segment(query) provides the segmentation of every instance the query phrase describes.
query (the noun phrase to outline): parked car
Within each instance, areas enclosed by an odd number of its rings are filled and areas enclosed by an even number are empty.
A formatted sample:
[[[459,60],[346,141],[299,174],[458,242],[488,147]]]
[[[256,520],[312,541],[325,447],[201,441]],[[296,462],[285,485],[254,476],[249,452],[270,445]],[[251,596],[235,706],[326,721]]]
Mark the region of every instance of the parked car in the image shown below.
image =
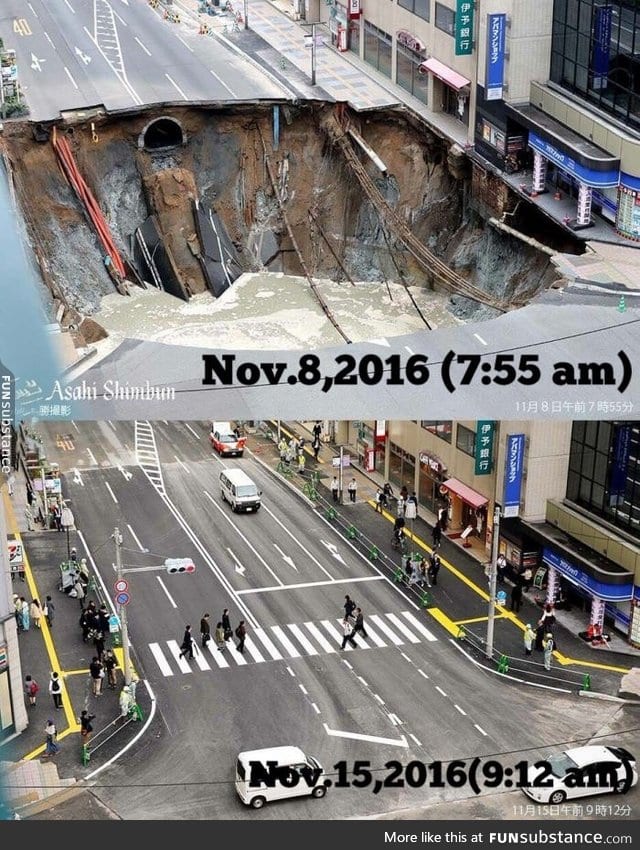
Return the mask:
[[[213,421],[211,424],[210,437],[210,441],[216,452],[222,456],[233,456],[242,457],[246,442],[246,438],[237,435],[229,422]]]
[[[522,789],[527,795],[538,802],[558,805],[567,800],[592,795],[615,792],[624,793],[637,784],[638,778],[636,759],[631,753],[622,747],[598,745],[590,745],[569,749],[561,753],[548,755],[544,760],[545,764],[538,767],[534,765],[529,767],[527,777],[527,786]]]

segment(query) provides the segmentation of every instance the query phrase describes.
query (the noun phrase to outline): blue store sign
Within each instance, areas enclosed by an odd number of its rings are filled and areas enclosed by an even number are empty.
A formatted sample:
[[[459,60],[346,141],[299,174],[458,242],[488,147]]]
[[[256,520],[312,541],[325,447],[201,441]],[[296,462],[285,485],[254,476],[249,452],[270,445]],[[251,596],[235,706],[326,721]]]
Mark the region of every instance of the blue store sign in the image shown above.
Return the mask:
[[[618,186],[620,173],[618,168],[605,171],[595,171],[577,162],[567,153],[563,152],[530,130],[528,142],[531,147],[566,172],[573,175],[583,183],[589,186],[606,188]]]
[[[488,14],[487,19],[486,68],[485,75],[485,100],[501,100],[503,96],[504,66],[505,54],[506,14]]]
[[[610,57],[610,49],[612,30],[612,22],[613,8],[609,6],[596,6],[594,13],[594,29],[593,48],[592,69],[593,73],[592,84],[592,89],[602,89],[607,88]]]
[[[624,584],[610,584],[602,582],[590,576],[581,569],[564,558],[558,553],[545,547],[542,554],[543,561],[549,566],[554,568],[574,583],[603,600],[615,602],[631,600],[633,592],[633,584],[631,580]]]
[[[503,510],[504,517],[517,517],[519,513],[521,491],[524,463],[525,435],[521,434],[507,435],[505,464]]]

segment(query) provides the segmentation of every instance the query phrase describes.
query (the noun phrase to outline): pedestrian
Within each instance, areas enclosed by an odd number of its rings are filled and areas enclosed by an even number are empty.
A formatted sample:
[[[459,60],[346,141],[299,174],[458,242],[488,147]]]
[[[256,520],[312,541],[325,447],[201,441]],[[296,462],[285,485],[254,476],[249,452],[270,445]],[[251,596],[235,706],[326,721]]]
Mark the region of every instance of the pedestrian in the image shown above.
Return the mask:
[[[78,563],[77,551],[75,547],[72,547],[70,551],[69,560],[71,563],[76,564]]]
[[[39,629],[41,628],[41,623],[40,623],[43,613],[42,609],[40,605],[39,600],[34,598],[31,603],[30,608],[30,617],[33,622],[35,627]]]
[[[117,667],[117,660],[112,650],[111,649],[107,649],[104,654],[103,660],[102,662],[107,675],[108,687],[111,689],[115,689],[117,685],[117,675],[116,671]]]
[[[222,652],[226,647],[225,631],[223,625],[221,621],[219,621],[216,626],[214,634],[214,638],[216,643],[217,649]]]
[[[24,516],[27,528],[29,532],[33,531],[33,513],[31,507],[27,504],[24,509]]]
[[[333,500],[336,504],[339,500],[339,484],[338,479],[334,476],[330,483],[330,487],[332,494]]]
[[[519,613],[522,601],[522,587],[521,583],[517,581],[514,585],[511,592],[511,610],[517,613]]]
[[[27,698],[30,706],[35,706],[37,694],[39,690],[39,686],[36,680],[30,675],[26,675],[25,680],[25,695]]]
[[[244,653],[244,648],[247,630],[246,631],[245,621],[241,619],[235,631],[235,634],[238,639],[238,643],[236,647],[240,653]]]
[[[278,449],[280,457],[280,460],[283,464],[286,460],[287,456],[287,448],[288,448],[286,439],[282,436],[278,444]]]
[[[136,671],[131,671],[131,676],[129,686],[129,691],[131,698],[132,705],[135,705],[137,699],[136,694],[137,690],[137,686],[139,682],[139,678],[135,672]]]
[[[92,632],[95,651],[99,661],[102,663],[105,646],[105,637],[103,632],[98,629],[94,629]]]
[[[539,620],[536,628],[535,639],[535,647],[536,651],[543,651],[544,647],[543,645],[544,641],[545,631],[544,624]]]
[[[313,427],[312,431],[314,438],[317,438],[320,442],[322,431],[322,425],[320,421],[316,421]]]
[[[417,517],[417,512],[418,502],[417,495],[415,491],[412,491],[411,495],[408,496],[406,500],[407,504],[414,504],[416,507],[416,515]]]
[[[396,510],[398,518],[404,518],[405,514],[405,507],[406,503],[402,496],[400,495],[397,500]]]
[[[430,589],[431,585],[429,575],[429,571],[426,558],[422,557],[420,560],[420,579],[419,583],[422,588],[426,584]]]
[[[353,634],[354,629],[353,628],[351,621],[346,615],[342,623],[343,634],[343,638],[341,646],[341,649],[344,650],[347,642],[351,643],[353,648],[357,648],[357,645],[354,639]]]
[[[312,449],[314,454],[314,458],[317,463],[318,460],[319,452],[321,445],[319,437],[314,436],[312,443]]]
[[[438,521],[434,526],[432,530],[432,538],[433,544],[435,548],[439,548],[441,544],[441,535],[442,531],[440,521]]]
[[[91,721],[95,719],[95,715],[91,714],[85,709],[80,712],[81,714],[79,720],[81,731],[81,737],[83,744],[88,744],[91,737],[91,733],[93,732],[93,728]]]
[[[545,635],[549,631],[554,624],[556,619],[553,611],[553,607],[551,603],[546,603],[544,609],[543,613],[538,623],[543,627]]]
[[[14,593],[13,596],[14,614],[17,628],[18,632],[22,632],[22,605],[20,597]]]
[[[504,583],[505,575],[507,567],[507,561],[505,555],[501,553],[498,556],[496,562],[497,578],[497,582],[501,584]]]
[[[394,498],[394,494],[391,486],[388,482],[383,485],[383,506],[388,508],[389,501]]]
[[[35,499],[33,491],[26,483],[26,497],[28,506],[31,507],[33,506]]]
[[[89,609],[83,609],[80,616],[79,620],[79,624],[81,628],[82,632],[82,638],[83,642],[87,642],[91,629]]]
[[[375,511],[382,513],[383,505],[383,499],[384,495],[382,489],[378,487],[375,494],[374,498],[375,504]]]
[[[554,648],[554,644],[553,637],[551,633],[546,633],[543,643],[544,661],[544,666],[546,670],[551,670],[551,665],[552,655]]]
[[[420,569],[420,560],[411,560],[411,574],[409,582],[410,586],[419,583],[421,578]]]
[[[61,514],[61,510],[60,506],[58,502],[54,502],[51,508],[51,512],[54,526],[58,532],[62,532]]]
[[[521,575],[524,593],[530,590],[533,579],[533,573],[531,567],[526,567]]]
[[[129,685],[124,684],[119,696],[120,719],[123,723],[127,719],[134,704],[130,691]]]
[[[349,595],[345,595],[345,602],[344,604],[345,618],[351,618],[356,607],[356,603],[353,601]]]
[[[441,561],[440,557],[436,551],[431,553],[430,559],[429,570],[429,575],[431,582],[434,586],[437,585],[437,579],[438,575],[441,565]]]
[[[84,606],[84,602],[86,594],[85,589],[79,577],[77,577],[70,593],[70,595],[78,599],[81,608],[85,607]]]
[[[24,631],[28,631],[30,627],[30,614],[29,605],[26,600],[22,595],[20,598],[21,611],[22,629]]]
[[[8,478],[7,483],[8,489],[8,493],[11,498],[14,494],[15,481],[15,477],[13,473],[11,473]]]
[[[352,478],[348,484],[347,488],[349,496],[349,500],[352,504],[356,502],[357,488],[357,482],[355,478]]]
[[[59,746],[57,742],[57,730],[55,725],[53,719],[49,719],[45,728],[46,743],[45,750],[42,757],[51,757],[56,755],[59,751]]]
[[[48,689],[52,697],[55,709],[59,709],[62,708],[62,690],[61,683],[58,672],[53,671],[51,674]]]
[[[414,572],[413,564],[412,559],[410,555],[406,555],[403,559],[404,567],[405,579],[409,587],[411,585]]]
[[[533,643],[535,639],[535,633],[532,628],[531,624],[526,624],[524,634],[524,644],[525,652],[526,656],[531,656],[532,653]]]
[[[92,692],[94,696],[98,697],[102,695],[102,684],[104,676],[104,670],[102,664],[97,656],[93,656],[92,660],[89,666],[89,670],[92,684]]]
[[[298,455],[297,462],[298,472],[300,475],[304,475],[306,460],[304,452],[300,451]]]
[[[89,583],[89,569],[86,558],[82,558],[79,563],[78,570],[78,575],[81,582],[86,593]]]
[[[55,613],[55,606],[52,600],[50,595],[47,595],[43,611],[47,624],[50,628],[52,627]]]
[[[192,660],[194,658],[193,645],[193,638],[191,632],[191,625],[187,623],[180,648],[179,658],[181,659],[184,655],[188,656],[188,660]]]
[[[225,608],[223,611],[221,620],[224,631],[225,642],[232,638],[233,634],[232,628],[230,622],[229,609]]]
[[[355,621],[353,625],[353,629],[352,634],[354,635],[358,632],[360,632],[364,638],[368,637],[364,624],[363,612],[361,608],[357,607],[355,610]]]
[[[107,608],[105,604],[102,604],[99,609],[97,613],[97,621],[94,627],[104,635],[108,634],[110,626],[109,621],[109,616]]]
[[[204,649],[211,638],[211,630],[209,621],[210,617],[209,613],[205,613],[201,619],[200,624],[201,644]]]

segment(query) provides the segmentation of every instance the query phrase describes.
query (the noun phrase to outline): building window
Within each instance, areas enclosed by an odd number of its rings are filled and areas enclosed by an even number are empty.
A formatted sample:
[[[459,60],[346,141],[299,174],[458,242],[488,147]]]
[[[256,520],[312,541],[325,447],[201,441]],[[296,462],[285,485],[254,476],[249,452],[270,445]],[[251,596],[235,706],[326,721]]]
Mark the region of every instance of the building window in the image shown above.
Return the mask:
[[[424,60],[424,56],[402,45],[398,45],[396,53],[397,62],[396,79],[396,83],[426,105],[427,103],[427,75],[420,72],[419,67]]]
[[[451,36],[454,36],[455,24],[455,11],[437,2],[435,3],[435,27],[445,32]]]
[[[354,20],[349,22],[349,42],[348,44],[349,50],[353,51],[356,55],[360,56],[360,20]]]
[[[480,118],[482,138],[486,143],[490,145],[502,154],[506,154],[506,138],[504,132],[484,118]]]
[[[414,490],[415,486],[415,456],[411,454],[395,443],[391,442],[389,443],[390,452],[389,479],[391,483],[400,487],[404,485],[410,492]]]
[[[399,6],[406,9],[420,18],[426,21],[430,21],[430,7],[429,0],[397,0]]]
[[[452,421],[438,421],[424,420],[420,422],[421,427],[450,444],[452,441]]]
[[[476,432],[461,425],[457,425],[456,442],[456,447],[461,451],[475,458],[475,446]]]
[[[620,0],[611,0],[605,4],[594,0],[555,0],[552,36],[551,79],[562,86],[577,93],[603,110],[618,117],[621,121],[640,127],[640,79],[637,67],[637,58],[640,51],[640,7]]]
[[[391,79],[392,51],[392,37],[382,30],[365,20],[364,25],[364,60],[390,79]]]

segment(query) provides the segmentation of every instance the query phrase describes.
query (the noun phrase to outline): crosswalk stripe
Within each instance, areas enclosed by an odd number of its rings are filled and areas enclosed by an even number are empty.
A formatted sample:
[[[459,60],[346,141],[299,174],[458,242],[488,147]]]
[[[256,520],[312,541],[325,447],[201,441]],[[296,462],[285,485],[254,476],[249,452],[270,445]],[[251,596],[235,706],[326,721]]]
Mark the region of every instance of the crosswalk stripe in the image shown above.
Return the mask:
[[[400,619],[398,616],[392,613],[388,613],[386,616],[409,640],[412,644],[420,643],[420,638],[416,637]]]
[[[194,651],[195,661],[200,670],[206,671],[211,669],[210,665],[208,664],[204,655],[204,650],[200,649],[201,648],[194,644]]]
[[[394,645],[398,646],[404,644],[403,640],[395,635],[395,634],[379,616],[374,614],[369,616],[369,619],[373,621],[376,626],[391,640]]]
[[[235,644],[230,641],[227,645],[228,647],[228,653],[231,658],[240,666],[246,665],[247,662],[242,653],[237,650]]]
[[[246,638],[245,643],[245,648],[257,663],[261,663],[265,661],[265,659],[258,648],[255,644],[250,638]]]
[[[169,640],[167,644],[182,673],[188,673],[192,672],[190,665],[185,658],[180,658],[180,647],[176,640]]]
[[[385,641],[380,638],[375,631],[370,625],[369,621],[370,617],[367,617],[364,624],[367,635],[370,640],[378,647],[387,647]]]
[[[272,660],[282,660],[283,657],[263,629],[253,629],[253,636],[259,639],[267,651],[271,656]]]
[[[418,631],[429,641],[436,641],[437,639],[435,635],[430,631],[409,611],[403,611],[402,614],[413,626]]]
[[[300,628],[294,624],[287,624],[287,628],[291,631],[309,655],[316,655],[319,653],[306,637]]]
[[[150,643],[149,647],[163,675],[167,677],[173,676],[173,672],[164,655],[158,643]]]
[[[207,647],[214,661],[219,668],[227,668],[230,666],[225,657],[224,658],[226,650],[221,651],[215,646],[210,642]]]
[[[277,626],[271,626],[270,629],[284,647],[290,657],[300,657],[300,654],[296,648],[286,636],[281,627]]]
[[[335,652],[336,650],[334,646],[330,644],[314,623],[310,622],[305,622],[304,624],[307,629],[315,638],[325,652]]]
[[[335,627],[330,621],[326,620],[322,620],[321,623],[324,628],[338,641],[338,645],[341,646],[342,642],[344,636],[341,630]],[[351,645],[347,641],[346,646],[348,650],[352,649]]]
[[[353,635],[354,641],[356,641],[359,647],[366,649],[370,648],[363,636],[361,632],[358,632]],[[343,619],[339,618],[336,621],[338,622],[340,629],[342,625]],[[365,627],[365,631],[367,631],[366,626]]]

